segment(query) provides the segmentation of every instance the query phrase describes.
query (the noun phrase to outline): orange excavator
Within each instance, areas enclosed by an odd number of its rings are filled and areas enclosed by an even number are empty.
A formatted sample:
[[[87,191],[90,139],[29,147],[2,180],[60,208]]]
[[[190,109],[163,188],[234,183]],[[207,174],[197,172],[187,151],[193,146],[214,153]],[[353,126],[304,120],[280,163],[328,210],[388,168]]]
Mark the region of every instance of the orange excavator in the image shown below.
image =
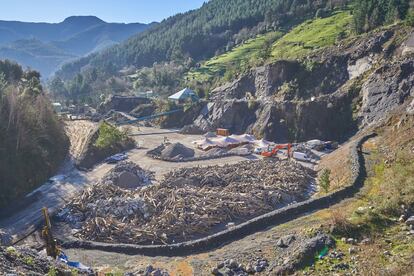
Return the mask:
[[[290,144],[279,144],[274,147],[271,151],[263,151],[261,155],[265,157],[273,157],[277,156],[277,152],[281,149],[287,149],[287,155],[289,159],[291,155],[291,152],[292,144],[288,143]]]

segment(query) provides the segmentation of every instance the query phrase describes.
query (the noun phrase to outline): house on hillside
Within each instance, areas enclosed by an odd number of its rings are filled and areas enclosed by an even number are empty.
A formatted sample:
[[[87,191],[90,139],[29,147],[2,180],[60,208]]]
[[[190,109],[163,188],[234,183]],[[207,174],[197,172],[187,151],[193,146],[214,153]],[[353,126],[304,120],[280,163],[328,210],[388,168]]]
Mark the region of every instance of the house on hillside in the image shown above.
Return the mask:
[[[194,101],[198,101],[199,99],[199,98],[196,93],[192,90],[188,88],[186,88],[168,97],[169,100],[174,101],[178,103],[183,103],[189,100]]]

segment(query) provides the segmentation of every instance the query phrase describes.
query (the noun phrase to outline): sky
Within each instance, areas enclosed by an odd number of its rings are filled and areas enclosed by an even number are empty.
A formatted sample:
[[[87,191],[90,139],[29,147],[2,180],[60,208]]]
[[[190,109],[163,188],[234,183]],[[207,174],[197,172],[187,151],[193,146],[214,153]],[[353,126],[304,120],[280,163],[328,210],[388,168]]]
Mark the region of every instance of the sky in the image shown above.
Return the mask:
[[[44,22],[57,23],[62,21],[69,16],[80,15],[93,15],[98,17],[105,21],[110,22],[132,23],[133,22],[148,23],[161,20],[178,13],[183,12],[200,7],[206,0],[0,0],[1,5],[0,12],[0,20],[10,20],[30,22]]]

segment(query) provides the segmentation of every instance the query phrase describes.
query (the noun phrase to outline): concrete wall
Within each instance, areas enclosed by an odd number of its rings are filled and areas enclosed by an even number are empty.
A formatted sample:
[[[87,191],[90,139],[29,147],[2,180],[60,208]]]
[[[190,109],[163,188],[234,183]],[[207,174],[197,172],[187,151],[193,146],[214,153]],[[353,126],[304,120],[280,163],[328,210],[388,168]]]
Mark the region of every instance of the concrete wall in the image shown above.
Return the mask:
[[[359,139],[352,148],[350,154],[352,175],[350,185],[343,189],[323,197],[311,199],[276,210],[250,220],[238,225],[233,228],[196,240],[169,245],[152,245],[114,244],[110,244],[97,242],[76,240],[72,238],[63,240],[62,248],[78,248],[98,250],[135,255],[141,254],[151,256],[180,256],[203,252],[216,248],[254,233],[290,221],[299,217],[321,209],[327,208],[347,198],[353,197],[360,189],[363,185],[366,177],[365,162],[361,149],[361,147],[367,140],[376,136],[374,132]]]

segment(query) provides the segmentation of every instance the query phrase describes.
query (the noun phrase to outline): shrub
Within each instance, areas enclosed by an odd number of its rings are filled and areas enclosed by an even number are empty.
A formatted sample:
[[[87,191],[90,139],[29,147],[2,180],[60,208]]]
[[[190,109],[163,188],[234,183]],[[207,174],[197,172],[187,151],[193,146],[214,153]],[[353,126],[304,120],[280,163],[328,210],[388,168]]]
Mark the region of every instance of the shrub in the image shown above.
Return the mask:
[[[405,22],[407,26],[409,26],[414,27],[414,11],[412,11],[407,17]]]
[[[336,235],[351,236],[355,232],[355,228],[356,226],[349,221],[345,213],[339,210],[336,209],[331,212],[330,223],[332,227],[331,232]]]
[[[99,129],[99,135],[97,139],[94,144],[94,146],[100,149],[104,149],[111,148],[120,143],[122,143],[128,140],[128,136],[126,132],[122,132],[120,131],[115,127],[105,122],[103,123],[102,123]]]
[[[34,265],[34,261],[33,257],[29,256],[25,257],[24,256],[23,261],[24,263],[29,266],[33,266]]]
[[[14,247],[10,246],[6,248],[6,253],[11,256],[18,256],[19,254],[18,252]]]
[[[49,269],[48,273],[46,274],[49,276],[56,276],[58,275],[58,271],[55,267],[51,266]]]
[[[327,169],[324,169],[321,174],[319,178],[319,184],[320,186],[326,194],[329,191],[330,187],[330,180],[331,170]]]

